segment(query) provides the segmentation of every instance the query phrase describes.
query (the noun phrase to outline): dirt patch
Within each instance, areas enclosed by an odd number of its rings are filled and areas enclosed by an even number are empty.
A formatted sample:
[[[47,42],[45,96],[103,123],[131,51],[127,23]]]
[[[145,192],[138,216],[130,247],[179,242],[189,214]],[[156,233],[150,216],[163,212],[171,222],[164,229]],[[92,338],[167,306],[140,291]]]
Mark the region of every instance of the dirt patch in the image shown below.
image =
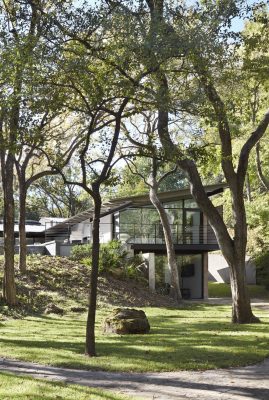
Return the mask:
[[[154,306],[159,307],[171,307],[176,306],[175,301],[168,296],[162,295],[152,292],[147,288],[142,286],[138,283],[130,280],[127,281],[119,280],[109,276],[104,277],[100,277],[99,282],[99,301],[115,306],[123,306],[127,307],[131,306],[138,307]]]

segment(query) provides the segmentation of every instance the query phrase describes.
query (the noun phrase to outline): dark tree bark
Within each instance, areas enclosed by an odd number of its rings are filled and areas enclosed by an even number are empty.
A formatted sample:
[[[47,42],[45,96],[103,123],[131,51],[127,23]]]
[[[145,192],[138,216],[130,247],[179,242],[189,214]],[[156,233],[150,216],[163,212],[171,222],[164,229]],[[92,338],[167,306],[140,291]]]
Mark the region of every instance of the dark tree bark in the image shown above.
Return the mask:
[[[247,198],[249,202],[252,202],[251,184],[250,183],[249,175],[247,172],[246,179],[246,190]]]
[[[25,182],[20,182],[19,185],[19,267],[20,271],[22,274],[26,274],[27,270],[27,265],[26,261],[27,255],[27,249],[26,228],[25,226],[26,222],[26,202],[27,188]]]
[[[14,306],[17,304],[16,293],[15,279],[14,262],[14,247],[15,243],[14,236],[14,208],[13,185],[14,161],[13,155],[9,152],[6,158],[4,154],[2,154],[2,181],[4,196],[4,265],[3,288],[3,297],[5,302],[10,306]]]
[[[91,281],[89,297],[89,302],[87,323],[86,330],[86,347],[85,352],[89,357],[96,356],[95,339],[95,321],[96,313],[97,291],[98,283],[99,265],[100,243],[100,225],[101,203],[100,188],[98,184],[93,188],[94,212],[92,226],[92,260]]]
[[[180,286],[180,282],[177,262],[172,233],[171,228],[167,214],[161,202],[158,197],[157,192],[157,185],[152,178],[150,181],[150,186],[149,195],[151,202],[157,210],[161,221],[164,234],[167,254],[168,267],[169,267],[171,279],[170,296],[175,299],[179,304],[182,297]]]

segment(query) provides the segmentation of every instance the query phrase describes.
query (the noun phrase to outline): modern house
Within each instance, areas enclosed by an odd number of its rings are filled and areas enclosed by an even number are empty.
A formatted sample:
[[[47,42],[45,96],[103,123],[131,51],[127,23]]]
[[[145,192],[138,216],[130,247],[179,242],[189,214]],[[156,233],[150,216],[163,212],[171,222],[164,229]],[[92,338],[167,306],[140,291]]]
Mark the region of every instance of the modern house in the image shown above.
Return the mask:
[[[121,241],[131,253],[142,253],[148,264],[149,280],[150,288],[163,290],[170,284],[170,275],[166,260],[166,250],[162,226],[157,212],[150,202],[148,194],[117,199],[113,199],[102,205],[100,227],[100,234],[101,242],[105,243],[115,238]],[[163,204],[169,217],[173,235],[175,248],[180,268],[182,290],[185,297],[199,299],[207,297],[208,268],[208,252],[219,249],[214,233],[207,220],[191,196],[189,188],[179,190],[159,193],[159,197]],[[55,253],[61,255],[69,255],[71,246],[75,244],[91,242],[92,235],[91,230],[93,210],[88,210],[59,223],[54,224],[45,230],[45,241],[55,245]],[[225,184],[209,185],[205,188],[209,197],[214,196],[223,192]]]

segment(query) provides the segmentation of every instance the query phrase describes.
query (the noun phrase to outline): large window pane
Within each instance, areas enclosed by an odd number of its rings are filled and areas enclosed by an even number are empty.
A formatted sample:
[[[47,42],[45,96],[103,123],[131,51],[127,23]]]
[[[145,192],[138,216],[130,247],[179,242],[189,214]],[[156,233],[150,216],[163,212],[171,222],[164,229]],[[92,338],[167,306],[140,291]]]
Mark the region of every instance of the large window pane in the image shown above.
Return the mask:
[[[118,238],[124,242],[134,238],[135,237],[140,234],[141,226],[141,209],[128,209],[126,210],[120,211],[119,216],[119,231]]]
[[[134,224],[141,223],[141,209],[129,209],[121,211],[120,212],[120,224]]]

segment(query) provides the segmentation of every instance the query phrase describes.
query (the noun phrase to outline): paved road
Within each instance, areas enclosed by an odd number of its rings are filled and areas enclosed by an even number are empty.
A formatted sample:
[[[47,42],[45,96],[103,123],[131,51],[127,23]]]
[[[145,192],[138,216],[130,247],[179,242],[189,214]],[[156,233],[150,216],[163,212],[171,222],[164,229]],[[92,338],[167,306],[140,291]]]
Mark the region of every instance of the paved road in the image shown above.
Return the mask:
[[[251,366],[239,368],[212,370],[202,372],[184,371],[165,373],[115,373],[99,371],[85,371],[73,369],[59,368],[24,362],[0,358],[0,371],[11,372],[18,374],[23,374],[30,375],[36,378],[43,378],[111,390],[117,392],[134,396],[138,396],[143,399],[168,400],[247,400],[253,399],[264,400],[269,400],[269,358],[259,364]]]

